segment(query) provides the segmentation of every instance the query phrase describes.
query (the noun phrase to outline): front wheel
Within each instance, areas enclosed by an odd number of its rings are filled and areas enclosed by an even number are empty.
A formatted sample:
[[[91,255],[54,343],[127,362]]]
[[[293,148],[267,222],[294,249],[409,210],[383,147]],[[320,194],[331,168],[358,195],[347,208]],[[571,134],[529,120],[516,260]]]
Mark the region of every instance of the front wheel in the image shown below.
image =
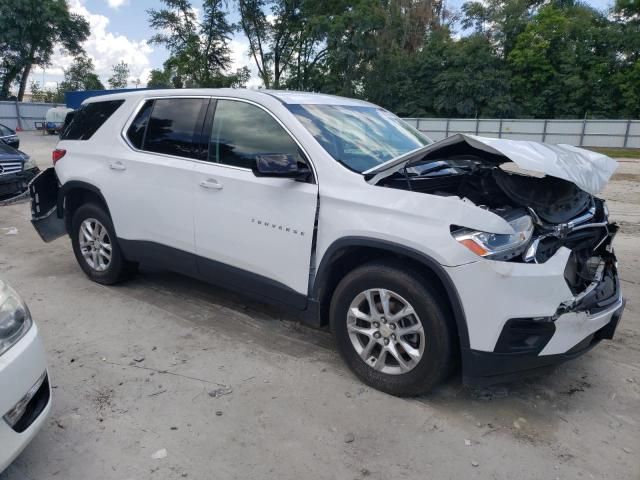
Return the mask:
[[[353,372],[363,381],[375,388],[394,395],[407,396],[425,393],[445,378],[451,370],[453,363],[452,331],[445,310],[423,276],[398,262],[382,261],[367,264],[352,271],[341,281],[333,295],[330,312],[331,324],[339,352]]]
[[[95,282],[108,285],[117,283],[127,278],[133,271],[134,265],[126,261],[118,244],[113,225],[109,216],[101,206],[92,203],[88,203],[81,206],[76,210],[72,218],[70,235],[75,256],[80,266],[86,275]]]

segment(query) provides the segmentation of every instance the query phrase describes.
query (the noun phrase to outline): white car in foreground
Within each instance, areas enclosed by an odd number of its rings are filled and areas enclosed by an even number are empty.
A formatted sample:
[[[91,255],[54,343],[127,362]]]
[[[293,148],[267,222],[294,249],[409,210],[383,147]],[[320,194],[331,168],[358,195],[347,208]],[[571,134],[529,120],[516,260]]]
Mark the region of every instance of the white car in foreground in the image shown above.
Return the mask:
[[[51,402],[51,396],[44,351],[38,335],[38,330],[30,315],[28,308],[15,291],[0,279],[0,456],[0,473],[4,470],[23,450],[42,426],[49,413]]]
[[[435,143],[386,110],[363,101],[318,94],[237,89],[140,91],[89,98],[77,112],[53,154],[54,166],[31,182],[32,223],[46,242],[69,233],[78,264],[92,280],[108,285],[124,279],[142,262],[160,266],[305,311],[311,324],[330,324],[343,359],[364,382],[391,394],[408,395],[426,392],[461,362],[463,378],[468,383],[490,383],[521,376],[573,357],[613,335],[624,306],[612,244],[617,227],[609,222],[605,202],[596,197],[616,168],[616,162],[603,155],[568,146],[457,135]]]

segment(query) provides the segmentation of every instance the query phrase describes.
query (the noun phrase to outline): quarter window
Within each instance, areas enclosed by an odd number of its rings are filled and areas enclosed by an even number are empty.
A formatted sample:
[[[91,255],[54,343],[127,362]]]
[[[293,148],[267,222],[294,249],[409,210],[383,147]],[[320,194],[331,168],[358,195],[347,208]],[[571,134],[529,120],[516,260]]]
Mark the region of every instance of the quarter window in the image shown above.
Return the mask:
[[[253,168],[257,155],[282,154],[293,156],[298,162],[303,162],[297,145],[289,135],[269,113],[254,105],[240,101],[228,100],[217,100],[209,148],[209,161],[245,168]]]
[[[124,102],[124,100],[113,100],[107,101],[94,102],[83,105],[80,108],[75,114],[72,121],[60,136],[61,140],[89,140],[93,135],[107,120]]]
[[[169,98],[155,100],[150,116],[144,139],[143,149],[147,151],[190,158],[199,158],[201,149],[200,139],[204,114],[209,100],[198,98]]]
[[[139,111],[127,132],[127,136],[134,147],[138,149],[143,149],[144,136],[153,105],[153,101],[148,99]]]

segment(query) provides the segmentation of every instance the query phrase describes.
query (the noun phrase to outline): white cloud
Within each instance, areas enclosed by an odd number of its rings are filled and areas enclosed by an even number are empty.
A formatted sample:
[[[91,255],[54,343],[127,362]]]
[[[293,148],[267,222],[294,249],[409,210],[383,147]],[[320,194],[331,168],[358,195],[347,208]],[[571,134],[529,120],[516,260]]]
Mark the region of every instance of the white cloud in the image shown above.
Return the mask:
[[[112,33],[109,29],[110,20],[106,16],[92,13],[85,7],[84,0],[69,0],[70,10],[85,17],[90,25],[91,34],[83,45],[87,54],[93,61],[96,72],[107,87],[106,81],[112,74],[112,66],[122,61],[128,64],[130,71],[130,87],[134,79],[140,79],[142,84],[146,84],[151,67],[149,55],[154,51],[145,40],[139,41],[132,40],[124,35]],[[64,74],[63,70],[69,67],[73,61],[73,57],[67,54],[60,48],[56,48],[50,67],[45,68],[46,76],[61,78]],[[108,0],[110,6],[124,4],[129,0]],[[41,79],[42,70],[38,68],[34,75],[35,80]]]
[[[129,3],[129,0],[107,0],[108,6],[114,9],[117,9],[123,5],[125,5]]]
[[[251,76],[247,84],[247,88],[258,88],[263,86],[262,80],[260,79],[254,62],[249,53],[249,46],[248,41],[245,36],[240,37],[236,36],[231,40],[229,46],[231,51],[230,55],[232,64],[231,63],[230,72],[234,72],[242,67],[247,66],[251,72]]]

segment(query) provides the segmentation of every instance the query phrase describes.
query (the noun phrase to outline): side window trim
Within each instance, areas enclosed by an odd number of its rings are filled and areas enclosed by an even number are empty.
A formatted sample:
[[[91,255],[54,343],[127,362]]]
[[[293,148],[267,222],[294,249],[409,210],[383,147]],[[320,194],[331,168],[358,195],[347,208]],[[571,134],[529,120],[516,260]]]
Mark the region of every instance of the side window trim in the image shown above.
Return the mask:
[[[207,108],[202,120],[201,129],[199,136],[200,150],[199,148],[198,159],[200,161],[207,161],[210,142],[211,129],[209,125],[212,124],[214,114],[217,104],[217,99],[209,97]]]

